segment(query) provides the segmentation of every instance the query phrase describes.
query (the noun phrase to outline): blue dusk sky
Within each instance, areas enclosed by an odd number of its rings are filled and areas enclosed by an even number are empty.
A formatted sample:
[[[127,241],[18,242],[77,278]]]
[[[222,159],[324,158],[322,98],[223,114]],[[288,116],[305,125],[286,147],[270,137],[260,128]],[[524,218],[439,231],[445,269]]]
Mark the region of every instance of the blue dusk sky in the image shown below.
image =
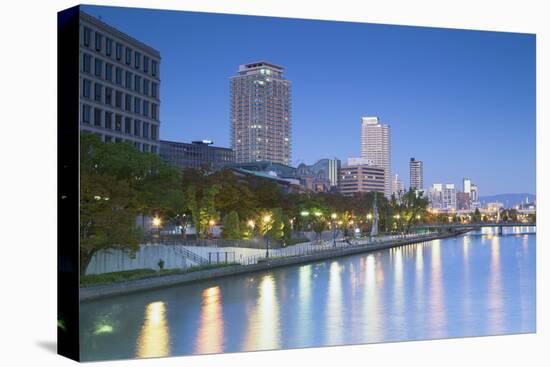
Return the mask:
[[[313,163],[320,158],[337,157],[343,160],[360,154],[360,116],[377,116],[391,127],[391,172],[398,173],[408,187],[410,156],[423,161],[425,187],[434,183],[454,183],[461,189],[463,176],[470,177],[479,187],[481,196],[503,193],[535,193],[535,78],[535,35],[490,32],[247,16],[109,7],[83,6],[83,10],[160,51],[161,82],[160,139],[187,142],[199,139],[211,139],[218,146],[230,146],[229,77],[236,74],[240,64],[263,60],[284,66],[286,78],[292,82],[292,164]]]

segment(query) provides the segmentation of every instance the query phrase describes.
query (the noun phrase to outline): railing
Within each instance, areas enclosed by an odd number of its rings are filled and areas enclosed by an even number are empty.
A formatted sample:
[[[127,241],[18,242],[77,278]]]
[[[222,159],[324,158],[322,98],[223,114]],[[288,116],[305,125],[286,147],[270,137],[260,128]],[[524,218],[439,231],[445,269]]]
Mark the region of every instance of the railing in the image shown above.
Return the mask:
[[[206,259],[189,250],[184,247],[180,246],[174,246],[174,252],[179,255],[194,262],[196,264],[202,265],[207,264],[210,262]]]
[[[381,245],[392,242],[410,240],[420,238],[424,238],[429,241],[432,237],[439,232],[430,232],[421,234],[402,234],[371,238],[343,240],[337,240],[335,244],[333,241],[326,241],[316,242],[285,248],[269,250],[269,257],[262,255],[257,255],[241,258],[239,262],[243,265],[252,265],[262,261],[266,261],[270,259],[298,256],[304,256],[322,252],[337,251],[342,249],[351,248],[367,247],[377,245]]]
[[[147,236],[145,239],[145,243],[172,245],[192,246],[201,247],[226,247],[249,248],[263,248],[265,245],[263,241],[259,239],[251,240],[238,240],[216,239],[186,239],[181,236],[162,236]]]

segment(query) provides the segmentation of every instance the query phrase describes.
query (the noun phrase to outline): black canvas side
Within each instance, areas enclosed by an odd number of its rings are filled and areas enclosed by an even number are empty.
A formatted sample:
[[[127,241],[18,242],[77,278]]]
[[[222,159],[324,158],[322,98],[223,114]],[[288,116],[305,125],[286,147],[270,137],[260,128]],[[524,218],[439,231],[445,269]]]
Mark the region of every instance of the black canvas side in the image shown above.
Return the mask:
[[[57,294],[58,316],[58,354],[76,360],[80,360],[79,353],[79,127],[78,123],[79,105],[78,97],[79,73],[79,5],[62,11],[58,13],[58,47],[57,51],[58,61],[58,137],[57,157],[58,165],[58,213],[57,222],[58,244],[58,285]]]

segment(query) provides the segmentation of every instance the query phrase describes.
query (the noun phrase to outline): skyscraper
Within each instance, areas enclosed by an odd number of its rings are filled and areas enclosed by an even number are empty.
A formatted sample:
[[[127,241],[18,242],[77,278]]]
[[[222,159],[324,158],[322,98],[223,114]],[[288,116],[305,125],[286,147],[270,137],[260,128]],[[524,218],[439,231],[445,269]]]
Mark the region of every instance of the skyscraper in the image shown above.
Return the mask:
[[[471,188],[472,184],[470,179],[465,177],[464,179],[463,177],[463,192],[469,194],[469,196],[471,192]]]
[[[410,159],[410,187],[414,190],[422,190],[423,188],[423,162],[418,160],[417,159],[416,161],[414,157]]]
[[[401,197],[405,192],[405,188],[403,183],[399,178],[398,174],[395,174],[392,179],[392,193],[398,201],[402,198]]]
[[[380,123],[378,117],[362,117],[361,122],[361,158],[367,159],[372,161],[374,165],[378,166],[384,169],[384,195],[389,198],[391,195],[391,184],[390,165],[391,161],[390,148],[390,125]]]
[[[129,142],[137,149],[146,152],[159,153],[159,131],[160,121],[159,117],[160,101],[160,55],[158,51],[122,32],[83,12],[80,12],[80,92],[80,130],[96,134],[105,142]]]
[[[231,145],[235,152],[236,163],[242,163],[258,161],[269,161],[289,165],[291,161],[291,83],[283,77],[284,67],[264,61],[240,65],[238,75],[231,77]]]

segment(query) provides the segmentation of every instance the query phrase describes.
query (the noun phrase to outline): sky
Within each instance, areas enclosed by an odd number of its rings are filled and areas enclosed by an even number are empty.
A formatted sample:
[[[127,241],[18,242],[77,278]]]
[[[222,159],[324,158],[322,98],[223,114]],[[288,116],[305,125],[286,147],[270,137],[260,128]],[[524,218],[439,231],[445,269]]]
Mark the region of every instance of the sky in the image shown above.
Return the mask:
[[[461,190],[463,177],[468,177],[477,185],[481,196],[505,193],[535,193],[536,90],[535,35],[526,34],[310,20],[110,7],[85,6],[81,9],[158,50],[161,55],[160,72],[161,78],[160,139],[187,142],[204,139],[213,140],[216,146],[230,146],[230,107],[229,78],[237,73],[240,64],[265,60],[285,67],[285,77],[292,82],[292,164],[311,164],[322,158],[337,157],[343,161],[360,155],[360,116],[377,116],[391,128],[391,169],[409,186],[409,161],[412,156],[424,162],[424,187],[437,183],[454,183]]]

